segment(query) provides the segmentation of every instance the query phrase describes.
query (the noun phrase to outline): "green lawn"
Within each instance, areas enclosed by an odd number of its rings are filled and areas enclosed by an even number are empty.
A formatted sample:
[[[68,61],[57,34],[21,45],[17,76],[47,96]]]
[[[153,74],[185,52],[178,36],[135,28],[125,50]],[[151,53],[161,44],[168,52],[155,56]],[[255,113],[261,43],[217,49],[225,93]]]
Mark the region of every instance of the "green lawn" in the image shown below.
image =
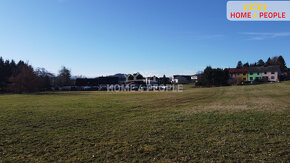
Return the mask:
[[[185,86],[186,90],[181,92],[75,92],[44,93],[27,95],[0,95],[0,162],[34,162],[69,161],[123,162],[152,161],[168,162],[242,160],[257,161],[288,162],[290,158],[290,113],[290,86],[289,82],[282,83],[248,86],[219,87],[215,88],[192,88]]]

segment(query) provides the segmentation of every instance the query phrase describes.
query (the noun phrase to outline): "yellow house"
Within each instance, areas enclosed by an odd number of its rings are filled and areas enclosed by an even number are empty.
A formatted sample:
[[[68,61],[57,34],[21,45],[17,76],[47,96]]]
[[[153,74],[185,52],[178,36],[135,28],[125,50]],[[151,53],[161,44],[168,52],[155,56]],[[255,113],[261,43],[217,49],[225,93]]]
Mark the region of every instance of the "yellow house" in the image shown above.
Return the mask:
[[[248,77],[247,70],[248,72],[247,68],[239,68],[241,69],[234,68],[230,68],[232,69],[228,69],[230,74],[231,79],[232,78],[239,79],[242,81],[248,81]]]
[[[247,81],[248,77],[247,76],[247,72],[243,72],[239,73],[236,73],[236,78],[239,78],[243,80],[243,81]]]

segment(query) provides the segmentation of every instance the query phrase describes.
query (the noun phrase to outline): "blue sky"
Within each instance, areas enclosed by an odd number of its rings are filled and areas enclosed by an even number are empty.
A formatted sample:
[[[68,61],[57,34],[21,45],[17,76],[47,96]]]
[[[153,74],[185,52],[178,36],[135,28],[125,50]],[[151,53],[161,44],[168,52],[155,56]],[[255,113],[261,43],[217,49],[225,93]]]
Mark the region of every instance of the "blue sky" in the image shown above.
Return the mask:
[[[234,67],[239,59],[245,62],[254,62],[261,58],[265,60],[269,57],[277,55],[283,55],[289,67],[290,61],[290,22],[231,22],[226,19],[226,1],[216,0],[181,0],[48,0],[0,0],[0,55],[5,59],[26,60],[35,67],[45,67],[49,72],[57,73],[61,66],[66,66],[72,70],[73,75],[84,75],[90,77],[120,73],[127,73],[140,72],[147,76],[152,75],[193,74],[209,65],[213,67]]]

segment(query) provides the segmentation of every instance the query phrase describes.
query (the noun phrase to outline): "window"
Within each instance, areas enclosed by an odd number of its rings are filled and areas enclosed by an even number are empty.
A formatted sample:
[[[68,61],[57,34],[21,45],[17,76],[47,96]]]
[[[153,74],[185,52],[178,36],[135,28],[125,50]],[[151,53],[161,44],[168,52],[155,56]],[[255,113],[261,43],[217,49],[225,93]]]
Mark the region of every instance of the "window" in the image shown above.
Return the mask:
[[[273,76],[271,76],[271,79],[275,79],[275,77]]]
[[[243,75],[246,75],[246,73],[243,73]]]
[[[275,74],[275,72],[271,72],[271,74]]]
[[[264,72],[264,74],[267,74],[267,72]]]
[[[253,75],[253,72],[251,72],[250,75]]]
[[[262,78],[258,77],[256,78],[260,80]]]
[[[253,80],[253,77],[250,77],[250,80]]]
[[[261,73],[257,72],[257,76],[258,75]]]

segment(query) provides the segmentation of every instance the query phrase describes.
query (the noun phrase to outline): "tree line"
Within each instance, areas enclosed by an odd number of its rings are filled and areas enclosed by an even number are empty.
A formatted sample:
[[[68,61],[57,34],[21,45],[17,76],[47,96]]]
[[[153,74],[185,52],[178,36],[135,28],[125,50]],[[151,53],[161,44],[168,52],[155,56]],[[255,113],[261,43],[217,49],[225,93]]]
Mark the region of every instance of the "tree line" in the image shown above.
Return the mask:
[[[258,60],[258,62],[252,63],[250,64],[247,62],[243,64],[242,61],[238,61],[236,68],[253,67],[268,66],[279,65],[281,70],[281,72],[287,72],[287,66],[285,61],[283,57],[284,56],[275,56],[271,58],[269,57],[265,63],[262,59]]]
[[[13,60],[5,60],[0,56],[0,92],[12,92],[19,93],[26,92],[45,91],[50,90],[54,87],[62,86],[71,85],[71,72],[68,68],[64,67],[61,68],[57,76],[43,68],[39,68],[35,69],[30,65],[21,60],[17,63]]]
[[[199,74],[199,78],[197,84],[196,82],[196,86],[210,87],[213,86],[223,86],[227,85],[227,83],[229,79],[229,73],[227,69],[215,68],[210,67],[212,66],[207,66],[201,74]]]

